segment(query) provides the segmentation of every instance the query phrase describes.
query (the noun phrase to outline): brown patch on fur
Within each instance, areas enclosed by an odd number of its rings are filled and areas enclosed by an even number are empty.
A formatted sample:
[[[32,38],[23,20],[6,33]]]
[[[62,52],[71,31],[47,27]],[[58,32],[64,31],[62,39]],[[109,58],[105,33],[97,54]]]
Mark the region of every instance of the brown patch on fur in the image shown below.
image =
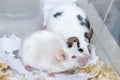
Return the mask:
[[[68,37],[67,45],[68,43],[68,47],[72,47],[73,43],[76,42],[78,47],[79,47],[79,39],[76,37],[70,37],[69,39]]]

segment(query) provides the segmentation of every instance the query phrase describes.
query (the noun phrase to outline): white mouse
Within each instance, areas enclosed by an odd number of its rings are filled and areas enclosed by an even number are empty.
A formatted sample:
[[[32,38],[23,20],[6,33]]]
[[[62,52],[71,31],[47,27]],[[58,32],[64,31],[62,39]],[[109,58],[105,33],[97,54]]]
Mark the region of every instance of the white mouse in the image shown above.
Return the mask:
[[[49,73],[54,73],[61,72],[79,67],[85,65],[87,63],[88,57],[87,55],[80,54],[78,50],[76,50],[77,45],[75,42],[72,47],[73,48],[68,48],[66,44],[62,38],[60,37],[59,37],[51,32],[46,30],[42,30],[37,32],[36,32],[32,34],[23,41],[22,46],[21,53],[21,57],[22,59],[24,64],[27,65],[28,65],[40,70],[43,70]]]

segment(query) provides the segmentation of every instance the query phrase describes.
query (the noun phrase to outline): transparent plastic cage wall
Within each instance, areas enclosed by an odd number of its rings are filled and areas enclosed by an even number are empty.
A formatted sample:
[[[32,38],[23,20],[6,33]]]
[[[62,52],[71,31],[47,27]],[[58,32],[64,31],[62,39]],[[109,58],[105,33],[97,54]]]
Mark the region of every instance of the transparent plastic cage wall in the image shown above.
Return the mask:
[[[92,26],[94,30],[93,43],[96,47],[96,52],[99,57],[106,63],[107,63],[111,64],[112,68],[120,75],[120,68],[119,70],[120,64],[120,49],[119,45],[120,39],[119,32],[120,34],[120,27],[119,23],[120,19],[119,12],[120,8],[119,5],[120,1],[118,0],[78,0],[77,3],[80,7],[84,9],[90,20]],[[0,36],[2,36],[4,34],[8,34],[13,33],[20,37],[22,37],[34,31],[39,30],[42,25],[43,21],[43,12],[42,8],[43,6],[43,2],[39,0],[0,0]]]
[[[0,0],[0,36],[2,36],[4,34],[8,34],[15,33],[17,36],[22,37],[27,34],[29,34],[29,33],[40,29],[40,25],[41,26],[43,22],[42,21],[42,8],[43,4],[42,6],[42,1],[38,0]]]
[[[96,53],[100,58],[101,59],[107,64],[111,64],[112,68],[120,75],[120,44],[119,46],[120,40],[120,14],[119,16],[120,12],[120,0],[78,0],[78,5],[82,8],[84,9],[88,16],[90,20],[91,24],[92,28],[93,26],[94,31],[93,44],[97,45],[96,46]]]

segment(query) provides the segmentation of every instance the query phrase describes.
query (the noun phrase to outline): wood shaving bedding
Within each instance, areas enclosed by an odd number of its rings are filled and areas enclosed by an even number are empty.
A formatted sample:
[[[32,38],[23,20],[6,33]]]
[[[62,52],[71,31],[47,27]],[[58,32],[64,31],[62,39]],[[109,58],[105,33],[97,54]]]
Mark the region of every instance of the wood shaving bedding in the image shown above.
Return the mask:
[[[120,80],[120,78],[118,74],[114,71],[112,69],[110,65],[106,66],[104,65],[103,61],[98,60],[96,64],[90,66],[90,64],[88,67],[88,65],[82,68],[79,68],[75,69],[74,73],[76,73],[77,74],[83,72],[81,73],[86,73],[96,75],[94,78],[90,78],[87,80]]]
[[[11,71],[6,69],[8,68],[8,66],[3,60],[0,60],[0,80],[7,80],[11,77],[13,77],[13,75]]]
[[[92,65],[86,65],[86,66],[82,68],[78,68],[73,71],[72,69],[72,73],[74,74],[85,73],[89,74],[96,75],[94,78],[90,78],[87,80],[120,80],[120,78],[118,74],[112,70],[111,66],[110,65],[106,66],[104,65],[103,61],[98,60],[96,64]],[[13,75],[11,71],[6,69],[8,68],[8,66],[4,61],[0,60],[0,80],[8,80],[8,79],[13,77]],[[46,80],[45,77],[41,77],[36,80]],[[22,80],[27,80],[29,79],[26,79],[24,76]]]

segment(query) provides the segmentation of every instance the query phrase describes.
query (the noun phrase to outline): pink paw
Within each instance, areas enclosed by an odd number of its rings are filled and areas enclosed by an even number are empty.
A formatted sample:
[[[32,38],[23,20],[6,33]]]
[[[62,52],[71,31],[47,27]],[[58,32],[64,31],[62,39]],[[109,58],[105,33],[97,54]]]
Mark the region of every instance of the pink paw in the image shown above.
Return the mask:
[[[49,73],[51,74],[48,74],[49,77],[56,77],[54,73]]]
[[[62,73],[66,76],[70,75],[70,73],[68,72],[64,72]]]
[[[30,72],[32,72],[33,71],[31,67],[27,65],[25,65],[25,69]]]

